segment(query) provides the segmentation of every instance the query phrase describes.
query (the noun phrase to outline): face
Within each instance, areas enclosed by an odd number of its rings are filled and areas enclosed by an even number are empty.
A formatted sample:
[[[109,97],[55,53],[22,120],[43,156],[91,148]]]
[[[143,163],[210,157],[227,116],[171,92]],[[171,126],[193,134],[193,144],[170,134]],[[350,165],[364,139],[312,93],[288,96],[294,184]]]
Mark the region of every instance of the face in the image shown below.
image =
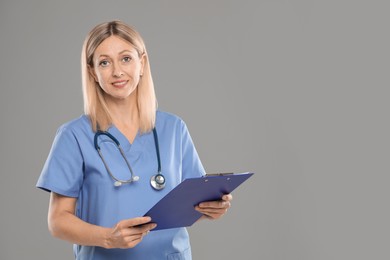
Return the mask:
[[[144,61],[145,57],[143,56],[139,57],[138,53],[132,45],[126,41],[116,36],[111,36],[104,40],[96,49],[93,56],[93,68],[90,68],[90,72],[96,81],[104,91],[108,97],[115,100],[126,99],[134,95],[140,79],[140,77],[143,73]]]

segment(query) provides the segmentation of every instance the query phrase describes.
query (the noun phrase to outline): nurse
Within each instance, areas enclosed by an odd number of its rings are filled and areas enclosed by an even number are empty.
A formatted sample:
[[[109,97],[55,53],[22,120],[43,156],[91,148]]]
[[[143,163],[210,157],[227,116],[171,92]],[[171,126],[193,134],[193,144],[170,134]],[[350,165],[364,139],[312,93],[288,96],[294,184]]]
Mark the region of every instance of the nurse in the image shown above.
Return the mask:
[[[75,259],[191,259],[191,251],[188,234],[186,228],[178,228],[148,232],[157,226],[150,217],[142,217],[155,203],[186,178],[203,176],[205,172],[185,123],[178,116],[158,110],[148,57],[142,38],[133,28],[118,20],[97,25],[87,36],[82,49],[82,68],[84,107],[85,115],[64,124],[58,130],[47,160],[37,183],[37,187],[50,192],[48,223],[49,229],[52,235],[74,244]],[[217,219],[224,215],[230,206],[232,195],[226,194],[218,201],[200,203],[195,209],[203,214],[202,218]],[[152,178],[159,172],[159,162],[165,182],[162,189],[157,189],[151,185]],[[103,130],[105,134],[95,135]]]

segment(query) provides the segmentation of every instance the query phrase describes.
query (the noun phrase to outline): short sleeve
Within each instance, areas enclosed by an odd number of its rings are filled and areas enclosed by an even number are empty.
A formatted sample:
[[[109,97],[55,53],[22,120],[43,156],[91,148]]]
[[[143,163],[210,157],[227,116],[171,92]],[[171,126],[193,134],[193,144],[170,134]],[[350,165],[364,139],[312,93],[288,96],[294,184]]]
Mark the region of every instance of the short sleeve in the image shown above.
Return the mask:
[[[36,185],[37,187],[46,191],[51,191],[69,197],[78,197],[83,181],[83,158],[76,138],[73,132],[65,127],[61,127],[57,132],[51,149],[40,176]]]
[[[183,179],[189,178],[200,177],[205,175],[205,171],[200,159],[193,142],[187,127],[185,123],[183,121],[182,126],[182,171]]]

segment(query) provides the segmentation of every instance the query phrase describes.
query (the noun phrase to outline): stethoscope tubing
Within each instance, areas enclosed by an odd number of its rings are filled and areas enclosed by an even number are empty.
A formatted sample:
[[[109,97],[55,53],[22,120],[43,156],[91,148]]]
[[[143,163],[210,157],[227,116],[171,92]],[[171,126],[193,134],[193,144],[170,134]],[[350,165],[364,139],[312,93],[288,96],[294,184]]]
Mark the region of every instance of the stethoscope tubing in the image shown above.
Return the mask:
[[[157,157],[158,165],[158,174],[161,174],[161,164],[160,153],[159,142],[157,132],[155,127],[153,130],[153,132],[155,143],[155,148]]]
[[[94,146],[98,153],[105,167],[111,178],[115,181],[114,184],[117,187],[123,184],[131,183],[139,180],[139,176],[135,176],[135,175],[129,162],[126,157],[124,152],[119,142],[113,135],[106,131],[99,130],[95,133],[94,140]],[[101,152],[101,148],[98,144],[98,137],[101,135],[105,135],[111,139],[117,146],[131,174],[131,178],[127,180],[123,180],[116,178],[109,168],[108,165]],[[155,127],[153,133],[155,143],[155,147],[158,165],[158,169],[157,174],[152,176],[150,182],[151,186],[156,190],[162,190],[165,186],[165,178],[163,174],[162,176],[161,169],[161,161],[160,154],[158,137],[157,132]]]

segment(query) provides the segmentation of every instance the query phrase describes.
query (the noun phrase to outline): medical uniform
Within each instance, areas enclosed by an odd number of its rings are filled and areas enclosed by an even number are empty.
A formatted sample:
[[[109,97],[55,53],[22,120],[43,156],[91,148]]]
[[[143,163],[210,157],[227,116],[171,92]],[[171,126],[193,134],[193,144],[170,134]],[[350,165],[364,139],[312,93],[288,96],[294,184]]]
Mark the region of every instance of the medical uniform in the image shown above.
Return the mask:
[[[183,180],[187,178],[204,176],[205,172],[197,153],[185,123],[177,116],[157,110],[156,119],[156,128],[159,142],[162,172],[166,180],[166,187],[158,192],[150,186],[150,178],[157,173],[158,164],[153,132],[142,134],[138,133],[132,144],[127,139],[115,126],[111,126],[108,130],[119,142],[136,176],[139,176],[139,181],[117,187],[114,186],[114,181],[108,173],[94,146],[94,135],[89,118],[84,115],[60,127],[57,133],[50,153],[37,183],[37,187],[47,191],[51,191],[65,196],[77,198],[76,215],[83,220],[89,223],[106,227],[112,227],[121,220],[142,216],[158,201]],[[184,227],[164,230],[152,231],[135,247],[130,249],[106,249],[98,247],[74,245],[74,251],[76,259],[140,259],[144,260],[181,259],[191,259],[191,252],[188,233]],[[126,180],[130,178],[131,174],[115,143],[106,136],[102,135],[97,139],[104,157],[114,176],[119,179]]]

